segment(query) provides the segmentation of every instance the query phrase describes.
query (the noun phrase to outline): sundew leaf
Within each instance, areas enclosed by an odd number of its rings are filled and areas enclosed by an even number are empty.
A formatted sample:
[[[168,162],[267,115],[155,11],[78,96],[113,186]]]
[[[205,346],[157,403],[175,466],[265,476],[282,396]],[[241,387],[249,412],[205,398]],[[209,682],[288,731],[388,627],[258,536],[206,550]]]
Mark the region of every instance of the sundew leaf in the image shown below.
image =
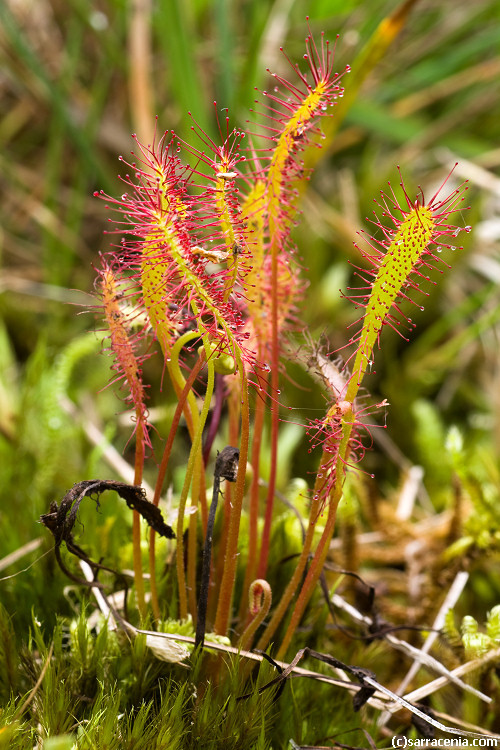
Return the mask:
[[[351,343],[356,342],[356,349],[351,378],[345,396],[346,401],[353,402],[365,373],[372,362],[373,351],[384,325],[388,324],[400,333],[401,318],[412,328],[415,324],[401,312],[399,304],[402,299],[416,303],[410,294],[420,292],[420,279],[431,281],[420,268],[432,268],[439,260],[438,255],[445,248],[450,249],[454,246],[443,243],[443,237],[456,237],[462,231],[470,231],[470,227],[460,227],[449,224],[449,217],[461,207],[466,187],[462,185],[442,200],[438,198],[441,187],[427,203],[422,192],[413,203],[409,198],[401,180],[406,206],[400,206],[394,194],[389,199],[382,193],[382,213],[391,220],[393,226],[387,229],[378,218],[374,222],[382,234],[382,239],[368,238],[368,244],[374,253],[363,253],[364,258],[372,265],[372,269],[357,273],[366,284],[351,300],[357,305],[365,307],[365,312],[361,320],[361,330],[351,338]]]

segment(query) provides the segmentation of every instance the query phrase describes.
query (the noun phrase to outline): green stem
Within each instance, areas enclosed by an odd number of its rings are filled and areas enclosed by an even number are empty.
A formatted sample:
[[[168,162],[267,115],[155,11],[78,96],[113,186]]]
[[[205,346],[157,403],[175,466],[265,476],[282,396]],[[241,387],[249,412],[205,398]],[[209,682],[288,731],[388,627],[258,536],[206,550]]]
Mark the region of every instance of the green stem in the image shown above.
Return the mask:
[[[191,491],[191,505],[197,508],[197,512],[192,512],[189,519],[188,536],[187,561],[187,582],[189,611],[192,615],[195,622],[196,620],[197,603],[196,590],[197,548],[197,532],[200,503],[200,481],[201,477],[204,473],[204,464],[200,445],[200,449],[197,454],[193,475]]]
[[[134,510],[133,513],[133,558],[134,580],[136,592],[138,608],[142,621],[146,616],[145,591],[142,567],[141,536],[140,514]]]
[[[182,412],[187,410],[186,401],[194,383],[205,362],[205,355],[203,351],[193,368],[178,398],[178,403],[173,418],[167,438],[157,476],[153,502],[158,507],[168,464],[174,440]],[[155,619],[160,619],[160,614],[159,601],[156,582],[156,571],[155,546],[156,532],[151,527],[149,538],[149,562],[151,597],[151,601],[153,612]]]
[[[135,510],[133,512],[133,557],[134,579],[139,612],[142,620],[145,620],[146,612],[145,591],[142,567],[141,536],[140,514]],[[142,478],[144,461],[144,442],[140,423],[138,423],[136,433],[135,469],[134,472],[134,484],[139,486],[142,482]]]
[[[188,460],[186,474],[179,501],[177,527],[176,565],[179,595],[179,613],[180,619],[186,619],[188,612],[188,602],[185,571],[184,566],[184,550],[183,529],[186,503],[193,476],[194,470],[198,463],[201,452],[201,444],[204,426],[207,419],[214,386],[214,370],[213,361],[209,358],[207,363],[208,371],[207,386],[203,406],[198,419]],[[208,337],[205,333],[203,340],[205,351],[205,356],[210,354]]]

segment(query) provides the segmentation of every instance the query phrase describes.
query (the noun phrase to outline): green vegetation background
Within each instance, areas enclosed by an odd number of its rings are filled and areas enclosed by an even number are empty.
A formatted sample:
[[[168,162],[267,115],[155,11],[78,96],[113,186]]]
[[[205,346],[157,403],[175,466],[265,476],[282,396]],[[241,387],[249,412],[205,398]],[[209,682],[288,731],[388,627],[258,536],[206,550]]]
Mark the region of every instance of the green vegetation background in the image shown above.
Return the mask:
[[[216,135],[212,106],[229,107],[232,125],[244,127],[258,89],[270,86],[266,68],[289,75],[278,47],[282,46],[293,61],[302,56],[307,15],[314,34],[338,35],[336,69],[352,64],[381,21],[396,8],[397,2],[328,0],[237,1],[157,0],[148,23],[151,68],[150,89],[136,89],[141,61],[130,52],[137,21],[127,0],[6,1],[0,9],[0,559],[44,533],[36,519],[77,480],[110,474],[99,447],[93,446],[82,430],[81,414],[90,419],[126,457],[128,430],[116,416],[124,410],[111,389],[102,390],[111,375],[97,335],[86,333],[101,326],[93,313],[87,313],[99,251],[107,251],[114,237],[102,235],[108,224],[104,204],[91,196],[96,189],[121,194],[119,153],[126,158],[133,146],[131,132],[150,142],[156,122],[144,115],[158,115],[158,133],[170,129],[190,139],[189,110],[208,132]],[[429,196],[442,180],[443,167],[459,161],[456,180],[469,179],[468,210],[462,222],[473,226],[462,251],[443,253],[452,269],[431,274],[439,283],[408,312],[417,324],[408,344],[388,329],[373,374],[367,383],[375,400],[388,398],[388,432],[397,452],[388,455],[376,445],[364,468],[377,474],[374,492],[388,497],[398,482],[405,460],[424,466],[426,487],[437,511],[448,503],[452,461],[444,456],[445,436],[451,424],[461,428],[466,447],[461,466],[471,484],[480,486],[471,529],[479,572],[464,608],[484,620],[484,611],[500,601],[498,570],[499,407],[500,145],[500,26],[496,1],[426,0],[416,3],[404,28],[364,83],[333,142],[328,144],[303,199],[301,221],[294,234],[309,283],[302,310],[304,326],[315,340],[324,334],[332,350],[346,343],[356,312],[338,293],[355,280],[352,264],[361,263],[353,244],[381,189],[400,180],[395,166],[400,164],[410,197],[420,185]],[[23,575],[0,583],[0,598],[21,634],[29,626],[32,607],[42,621],[53,624],[55,612],[70,613],[62,579],[49,555]],[[297,421],[322,413],[324,400],[300,365],[291,362],[289,374],[307,390],[286,386],[285,401],[297,408]],[[304,437],[290,426],[284,440],[281,485],[311,470]],[[98,523],[88,516],[103,555],[119,554],[108,529],[127,524],[105,508]],[[78,407],[76,419],[62,408],[68,398]],[[151,406],[162,406],[163,395],[155,394]],[[51,547],[47,538],[36,554]]]

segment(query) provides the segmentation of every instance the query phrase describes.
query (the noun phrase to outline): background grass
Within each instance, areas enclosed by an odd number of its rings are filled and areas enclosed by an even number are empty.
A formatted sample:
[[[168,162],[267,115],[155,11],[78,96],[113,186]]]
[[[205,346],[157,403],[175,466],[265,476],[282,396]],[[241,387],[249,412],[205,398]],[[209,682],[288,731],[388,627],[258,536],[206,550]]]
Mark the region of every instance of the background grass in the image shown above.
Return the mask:
[[[108,359],[100,356],[99,322],[87,313],[99,251],[110,248],[104,205],[91,196],[95,189],[120,194],[118,153],[127,156],[133,146],[130,132],[150,142],[158,115],[158,132],[169,128],[189,139],[189,111],[209,134],[217,135],[212,106],[229,107],[232,124],[244,126],[258,89],[271,85],[265,69],[287,73],[280,45],[294,61],[302,56],[307,14],[312,31],[339,38],[336,55],[337,70],[357,60],[374,32],[398,3],[324,0],[243,1],[159,0],[154,5],[111,0],[90,4],[81,0],[8,1],[0,4],[0,254],[0,557],[41,536],[41,547],[22,561],[27,564],[51,545],[36,520],[54,498],[59,499],[74,482],[92,476],[111,476],[101,447],[94,447],[75,418],[62,408],[68,397],[127,458],[128,428],[114,416],[123,409],[110,389],[100,392],[110,376]],[[348,529],[382,531],[389,543],[401,484],[409,465],[423,465],[425,475],[421,515],[454,509],[465,494],[454,542],[466,539],[460,554],[448,554],[449,576],[462,564],[474,574],[457,611],[484,620],[486,611],[500,601],[498,577],[500,526],[498,507],[500,423],[498,335],[500,314],[499,212],[500,28],[495,1],[416,1],[403,30],[366,78],[333,139],[329,138],[303,200],[303,215],[295,235],[309,284],[302,320],[314,339],[324,334],[329,350],[345,345],[356,311],[338,293],[354,281],[352,264],[361,263],[353,244],[381,189],[400,180],[395,165],[400,165],[410,197],[420,186],[430,196],[456,160],[460,163],[452,180],[469,179],[468,210],[462,221],[473,226],[461,250],[444,254],[451,270],[431,274],[438,283],[409,313],[418,325],[407,343],[387,329],[375,372],[367,382],[374,400],[388,399],[388,438],[367,457],[364,469],[377,475],[374,481],[353,480],[351,505],[347,504],[338,527],[344,535],[342,563],[355,563],[346,541]],[[70,615],[73,610],[63,589],[66,583],[49,554],[22,575],[0,582],[0,600],[14,620],[17,635],[28,632],[32,607],[49,628],[55,624],[55,613]],[[358,564],[380,584],[381,598],[393,618],[408,618],[407,590],[397,593],[408,564],[395,554],[390,562],[376,548],[358,553]],[[86,533],[96,536],[99,554],[124,565],[129,551],[121,544],[130,519],[120,505],[103,503],[102,516],[85,515]],[[279,487],[284,491],[295,476],[306,480],[313,465],[303,435],[291,425],[284,429]],[[285,385],[283,400],[296,408],[297,422],[322,412],[324,399],[300,364],[290,363],[289,373],[306,391]],[[443,449],[451,425],[461,428],[465,448],[454,457]],[[444,569],[442,538],[423,569],[429,577]],[[168,421],[168,398],[161,400]]]

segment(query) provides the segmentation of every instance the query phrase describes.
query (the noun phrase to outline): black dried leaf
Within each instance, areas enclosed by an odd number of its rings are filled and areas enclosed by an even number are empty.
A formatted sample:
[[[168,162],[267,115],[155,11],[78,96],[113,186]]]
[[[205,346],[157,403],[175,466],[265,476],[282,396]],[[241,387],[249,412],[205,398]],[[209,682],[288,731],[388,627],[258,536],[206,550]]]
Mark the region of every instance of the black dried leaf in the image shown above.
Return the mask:
[[[114,491],[122,497],[130,508],[136,510],[158,534],[167,538],[176,538],[173,529],[166,524],[159,508],[151,503],[146,499],[144,491],[140,486],[130,485],[114,480],[85,480],[74,485],[66,494],[59,505],[54,500],[50,506],[50,512],[40,516],[40,522],[50,530],[55,540],[55,554],[61,568],[72,580],[85,585],[101,585],[96,583],[90,584],[86,581],[75,576],[65,566],[60,555],[60,547],[63,541],[71,553],[88,563],[94,571],[101,569],[115,573],[117,572],[99,563],[93,562],[79,546],[75,543],[72,532],[82,500],[86,497],[92,497],[99,508],[99,495],[108,490]]]
[[[307,653],[314,658],[319,660],[336,668],[340,668],[354,676],[360,684],[361,688],[353,697],[353,707],[354,711],[359,711],[362,706],[375,694],[376,688],[369,684],[365,684],[365,677],[368,677],[376,681],[376,675],[369,670],[359,667],[344,664],[338,660],[326,654],[307,649]]]
[[[359,711],[375,693],[375,688],[370,686],[362,685],[361,689],[353,696],[353,708],[355,712]]]
[[[147,500],[142,487],[128,484],[113,480],[85,480],[74,485],[64,497],[59,507],[55,501],[50,506],[51,513],[40,516],[40,520],[53,534],[59,545],[71,531],[74,525],[80,504],[84,497],[93,495],[98,508],[100,504],[98,497],[101,493],[108,490],[114,491],[127,502],[128,507],[137,511],[159,535],[172,539],[176,537],[172,528],[166,524],[159,508]]]
[[[231,482],[236,482],[240,452],[239,449],[231,446],[226,446],[223,450],[219,452],[216,459],[214,476],[225,479]]]
[[[422,738],[432,740],[435,736],[435,728],[418,715],[412,714],[411,722]],[[423,713],[431,718],[434,718],[434,714],[431,708],[420,703],[416,703],[415,706]]]

